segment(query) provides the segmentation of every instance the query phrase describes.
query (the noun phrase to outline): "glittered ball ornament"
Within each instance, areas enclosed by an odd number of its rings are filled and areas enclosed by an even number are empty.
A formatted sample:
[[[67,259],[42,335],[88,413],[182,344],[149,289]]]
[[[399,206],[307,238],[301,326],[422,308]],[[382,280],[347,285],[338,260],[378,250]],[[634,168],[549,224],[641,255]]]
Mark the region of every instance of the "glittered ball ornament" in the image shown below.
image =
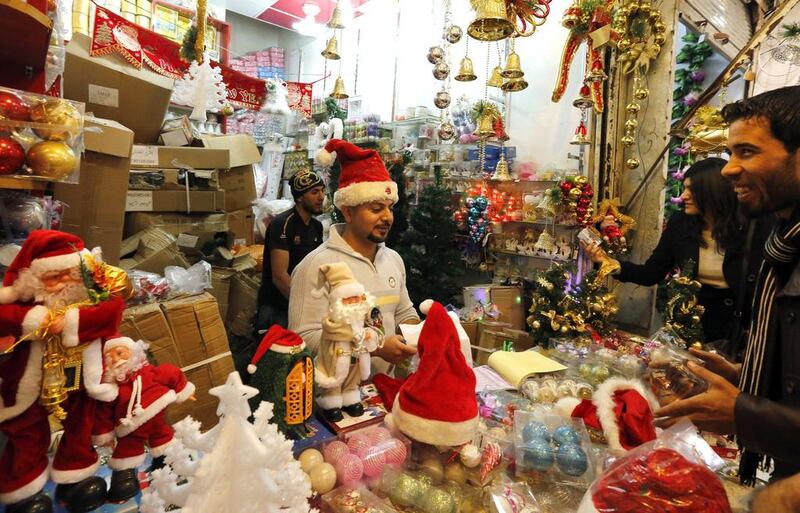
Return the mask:
[[[382,447],[384,452],[386,463],[388,465],[400,465],[405,462],[407,455],[407,450],[406,445],[398,439],[393,438],[383,443]]]
[[[465,201],[467,208],[472,208],[474,205],[474,198],[470,197],[468,197]]]
[[[431,486],[423,496],[420,503],[420,509],[425,513],[453,513],[456,508],[456,502],[453,496],[446,491]]]
[[[409,475],[404,473],[398,476],[396,480],[388,487],[388,496],[394,505],[400,507],[410,507],[414,505],[428,486]]]
[[[376,446],[381,444],[393,438],[391,432],[387,429],[383,427],[376,427],[368,432],[367,435],[372,445]]]
[[[329,463],[335,465],[339,460],[343,456],[350,453],[350,450],[347,445],[343,442],[337,440],[330,443],[323,449],[324,460]]]
[[[480,211],[482,211],[487,207],[489,202],[488,201],[484,196],[478,196],[475,200],[475,204],[476,208]]]
[[[313,490],[319,494],[323,494],[327,493],[333,489],[336,483],[337,475],[335,468],[329,463],[323,462],[312,468],[308,475]]]
[[[52,128],[34,128],[34,132],[41,138],[54,141],[63,141],[68,140],[77,135],[80,131],[82,124],[82,116],[76,107],[70,103],[66,101],[58,99],[52,99],[39,104],[32,107],[30,115],[31,121],[45,124],[52,125]]]
[[[6,175],[16,173],[25,161],[25,149],[16,141],[9,137],[2,136],[0,139],[0,175]]]
[[[435,46],[429,49],[427,56],[428,61],[432,64],[437,64],[441,63],[445,55],[444,51],[441,47]]]
[[[54,180],[59,180],[64,178],[71,174],[75,169],[77,161],[76,155],[70,146],[62,142],[56,141],[41,141],[28,150],[26,161],[28,166],[32,171],[34,175],[48,178]]]
[[[347,454],[340,457],[335,466],[338,478],[338,482],[343,485],[351,485],[359,481],[364,474],[364,469],[362,461],[356,454]]]
[[[605,366],[600,365],[592,368],[592,378],[595,382],[600,383],[606,381],[610,377],[610,373],[609,369]]]
[[[542,472],[547,470],[553,465],[555,458],[553,450],[550,444],[543,440],[535,440],[522,446],[523,463],[524,467],[531,470]]]
[[[550,404],[555,402],[556,398],[556,391],[548,387],[543,387],[538,390],[537,397],[538,401],[545,404]]]
[[[362,449],[369,447],[372,445],[370,438],[365,434],[361,433],[357,433],[349,437],[347,441],[347,446],[352,453],[358,453]]]
[[[32,230],[44,229],[47,218],[47,214],[41,202],[36,200],[29,200],[25,198],[20,198],[8,201],[4,205],[5,212],[4,219],[7,231],[6,235],[12,238],[27,238]]]
[[[233,115],[235,111],[233,106],[229,104],[227,104],[222,107],[220,111],[222,115],[227,116],[231,116]]]
[[[480,211],[477,206],[473,206],[469,211],[470,216],[476,219],[477,219],[480,214]]]
[[[580,444],[580,437],[574,427],[566,425],[563,425],[556,428],[553,433],[553,440],[557,445],[570,444]]]
[[[445,91],[439,91],[436,95],[434,99],[434,104],[437,108],[441,109],[445,109],[450,105],[451,101],[451,96],[449,92]]]
[[[28,121],[30,118],[30,108],[21,97],[11,92],[5,91],[0,91],[0,119],[6,119],[20,121]]]
[[[455,25],[449,25],[445,30],[444,37],[449,43],[454,44],[460,41],[463,35],[463,30],[459,26]]]
[[[315,449],[307,449],[301,453],[298,459],[300,463],[302,470],[308,474],[311,470],[313,468],[317,465],[324,462],[324,459],[322,453]]]
[[[523,427],[522,434],[522,438],[525,443],[533,442],[533,440],[540,439],[549,442],[551,436],[549,431],[543,423],[536,421],[530,421]]]
[[[357,455],[361,459],[363,466],[363,474],[368,477],[376,477],[381,475],[386,465],[386,458],[381,448],[375,447],[366,447],[358,451]]]
[[[625,163],[627,168],[632,170],[638,168],[640,165],[640,160],[635,157],[631,157],[627,159]]]
[[[456,134],[456,130],[455,126],[448,122],[445,122],[440,125],[437,132],[440,140],[444,141],[448,141],[454,138]]]
[[[475,445],[470,443],[463,446],[459,453],[459,458],[462,463],[465,467],[469,468],[473,468],[477,466],[480,462],[481,458],[481,453],[479,448]]]
[[[450,68],[448,64],[444,62],[438,62],[434,67],[432,72],[434,77],[438,80],[444,80],[448,77],[450,72]]]
[[[583,475],[588,470],[588,458],[586,453],[578,444],[564,444],[559,447],[556,452],[556,462],[558,467],[564,474],[575,477]]]

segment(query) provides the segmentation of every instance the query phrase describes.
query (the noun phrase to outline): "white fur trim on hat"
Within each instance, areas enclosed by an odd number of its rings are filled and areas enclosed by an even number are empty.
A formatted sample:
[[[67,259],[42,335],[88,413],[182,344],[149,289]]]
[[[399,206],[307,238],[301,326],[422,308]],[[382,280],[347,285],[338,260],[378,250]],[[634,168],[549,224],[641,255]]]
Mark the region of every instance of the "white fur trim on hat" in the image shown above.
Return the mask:
[[[355,281],[351,281],[351,282],[340,285],[332,289],[329,297],[334,300],[342,299],[352,297],[360,296],[365,293],[365,289],[363,285]]]
[[[283,354],[291,354],[299,352],[303,350],[306,346],[305,342],[301,342],[303,343],[294,346],[290,346],[275,344],[271,345],[268,350],[272,352]]]
[[[432,445],[457,446],[469,443],[473,438],[477,429],[479,418],[477,414],[474,418],[459,422],[450,422],[427,419],[410,413],[403,410],[398,396],[393,404],[392,413],[392,421],[397,428],[412,439]]]
[[[50,470],[46,467],[43,472],[28,483],[17,489],[11,492],[0,494],[0,504],[13,504],[24,500],[30,498],[42,490],[47,482],[49,471]]]
[[[572,414],[576,407],[581,404],[582,400],[577,398],[571,397],[566,397],[558,400],[555,404],[553,408],[553,412],[557,414],[561,417],[565,419],[572,419]]]
[[[427,315],[430,309],[434,302],[432,299],[427,299],[423,301],[422,301],[419,306],[419,310],[423,315]]]
[[[334,195],[334,203],[337,208],[341,208],[347,206],[356,206],[375,201],[391,200],[393,203],[397,203],[398,199],[397,184],[392,181],[384,181],[380,182],[356,182],[337,190]]]
[[[659,405],[654,395],[642,385],[641,381],[617,377],[606,380],[598,387],[593,396],[593,401],[597,408],[597,416],[610,449],[625,451],[620,442],[620,428],[615,413],[616,404],[614,398],[615,391],[634,390],[646,399],[652,411],[658,409]]]
[[[323,167],[328,168],[332,166],[336,159],[336,152],[329,152],[322,147],[315,155],[315,162]]]
[[[67,254],[49,257],[33,259],[30,265],[31,271],[38,275],[52,271],[59,271],[79,267],[83,258],[92,257],[92,253],[84,249],[80,251]]]
[[[136,350],[139,346],[139,342],[135,341],[128,337],[122,336],[107,340],[103,348],[104,352],[108,351],[113,348],[118,347],[126,347],[132,351]]]

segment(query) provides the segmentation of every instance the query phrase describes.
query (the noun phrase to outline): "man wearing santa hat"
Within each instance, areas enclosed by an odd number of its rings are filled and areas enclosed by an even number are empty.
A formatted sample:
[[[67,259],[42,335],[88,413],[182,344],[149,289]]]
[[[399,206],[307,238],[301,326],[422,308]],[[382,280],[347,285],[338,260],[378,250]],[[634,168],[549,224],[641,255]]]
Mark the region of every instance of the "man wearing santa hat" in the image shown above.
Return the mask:
[[[355,279],[375,298],[376,306],[371,317],[376,325],[382,325],[386,336],[383,346],[373,353],[372,369],[376,372],[386,372],[391,364],[401,363],[416,353],[416,349],[406,344],[401,336],[396,334],[400,323],[415,324],[419,322],[419,318],[408,295],[405,266],[399,254],[384,245],[393,223],[392,208],[398,199],[397,186],[391,179],[381,158],[375,150],[365,150],[343,140],[333,139],[317,154],[317,162],[328,167],[337,158],[341,166],[338,188],[334,195],[334,203],[342,212],[346,223],[331,226],[329,239],[306,257],[293,271],[289,307],[289,328],[301,336],[314,354],[318,353],[323,335],[323,319],[327,314],[330,301],[330,286],[326,283],[320,284],[318,278],[320,265],[343,262],[350,268]]]
[[[139,493],[139,481],[137,477],[137,467],[145,461],[145,445],[149,447],[153,460],[152,469],[163,467],[165,450],[173,440],[173,431],[166,420],[166,408],[171,404],[193,398],[195,387],[177,367],[169,364],[154,366],[148,364],[144,341],[134,341],[127,337],[118,337],[106,343],[104,349],[106,368],[103,381],[116,384],[119,388],[119,394],[113,405],[113,413],[104,419],[107,428],[113,427],[118,441],[108,465],[113,470],[108,498],[112,502],[125,502]]]
[[[31,233],[6,272],[0,294],[0,338],[15,340],[0,356],[0,430],[8,439],[0,461],[0,503],[6,504],[6,513],[37,512],[52,511],[52,502],[41,490],[49,477],[58,484],[55,497],[72,512],[87,511],[100,506],[106,499],[106,485],[103,479],[95,476],[99,461],[92,443],[110,442],[114,434],[103,430],[96,421],[98,401],[113,401],[118,391],[116,384],[102,383],[103,369],[102,344],[117,333],[124,305],[123,299],[108,294],[108,283],[97,283],[105,279],[99,251],[87,251],[78,237],[57,231],[39,230]],[[46,347],[44,337],[47,333],[60,335],[60,344],[64,351],[76,351],[80,364],[65,370],[67,398],[58,405],[67,416],[62,421],[64,430],[53,461],[49,464],[47,454],[50,443],[49,412],[39,401],[44,382],[52,385],[51,366],[43,372]],[[91,302],[88,285],[103,297]]]

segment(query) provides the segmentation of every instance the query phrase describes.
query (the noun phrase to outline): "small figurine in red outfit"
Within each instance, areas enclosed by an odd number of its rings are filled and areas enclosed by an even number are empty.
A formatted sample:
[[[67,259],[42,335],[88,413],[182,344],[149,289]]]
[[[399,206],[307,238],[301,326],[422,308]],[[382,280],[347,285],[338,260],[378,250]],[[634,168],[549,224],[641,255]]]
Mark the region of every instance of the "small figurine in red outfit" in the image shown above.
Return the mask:
[[[171,404],[194,398],[195,387],[177,367],[167,364],[155,366],[148,363],[146,355],[146,344],[142,341],[134,341],[127,337],[117,337],[104,346],[105,367],[104,381],[118,385],[119,394],[112,407],[113,412],[104,420],[113,426],[117,441],[112,457],[107,464],[113,470],[108,498],[112,502],[123,502],[135,496],[139,490],[137,467],[145,461],[145,446],[149,447],[154,462],[150,470],[164,466],[164,452],[173,439],[173,430],[166,421],[165,410]]]

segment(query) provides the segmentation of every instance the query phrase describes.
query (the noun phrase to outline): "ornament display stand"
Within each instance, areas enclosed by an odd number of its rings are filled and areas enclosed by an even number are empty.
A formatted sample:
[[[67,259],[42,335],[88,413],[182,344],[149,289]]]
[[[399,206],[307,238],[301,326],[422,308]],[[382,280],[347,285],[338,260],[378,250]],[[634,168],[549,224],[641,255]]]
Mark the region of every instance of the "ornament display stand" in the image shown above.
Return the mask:
[[[43,12],[46,8],[43,1],[29,3],[19,0],[0,0],[0,31],[3,35],[0,45],[0,85],[41,94],[45,93],[45,68],[48,48],[53,27],[53,21]],[[37,4],[42,4],[40,8]]]

